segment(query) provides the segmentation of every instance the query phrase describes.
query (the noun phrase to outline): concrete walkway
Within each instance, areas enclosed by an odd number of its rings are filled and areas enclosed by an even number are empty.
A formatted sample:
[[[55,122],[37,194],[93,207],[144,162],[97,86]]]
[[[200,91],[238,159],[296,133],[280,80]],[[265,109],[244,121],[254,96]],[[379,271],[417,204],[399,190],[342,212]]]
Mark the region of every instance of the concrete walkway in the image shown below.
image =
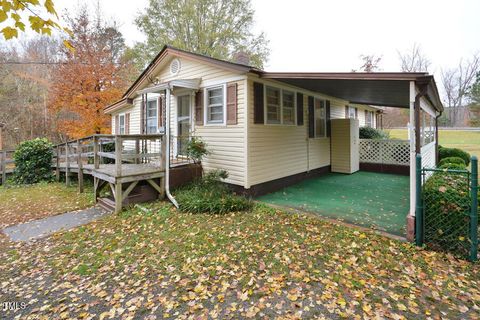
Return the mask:
[[[17,225],[8,227],[2,230],[11,240],[16,242],[33,240],[42,238],[50,235],[56,232],[69,229],[86,224],[99,218],[108,213],[102,209],[96,207],[92,207],[84,210],[69,212]]]

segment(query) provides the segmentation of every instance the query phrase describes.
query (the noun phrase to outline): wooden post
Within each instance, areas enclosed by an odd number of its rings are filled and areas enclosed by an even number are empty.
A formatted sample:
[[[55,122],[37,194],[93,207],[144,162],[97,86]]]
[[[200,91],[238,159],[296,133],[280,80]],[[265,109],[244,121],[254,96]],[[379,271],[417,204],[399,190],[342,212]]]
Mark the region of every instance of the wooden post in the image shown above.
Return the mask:
[[[5,185],[6,185],[6,167],[7,153],[6,151],[2,151],[2,156],[0,164],[0,168],[2,175],[2,184]]]
[[[163,171],[166,175],[167,170],[166,169],[166,157],[170,155],[166,155],[166,137],[167,136],[163,135],[160,141],[161,141],[161,148],[160,153],[161,151],[160,170]],[[159,192],[159,198],[163,198],[165,197],[165,193],[166,183],[165,185],[166,179],[164,175],[163,177],[159,179],[160,186],[161,192]]]
[[[115,182],[115,196],[114,194],[115,202],[115,213],[119,213],[122,209],[123,196],[122,193],[122,183],[120,182]]]
[[[60,180],[60,154],[59,149],[60,151],[60,147],[58,144],[56,147],[56,171],[55,169],[56,181],[59,182]]]
[[[115,159],[116,171],[116,175],[117,177],[121,177],[122,171],[122,139],[120,136],[116,135],[115,138]]]
[[[94,135],[93,140],[93,144],[94,162],[94,169],[99,169],[99,157],[98,153],[99,151],[99,147],[98,142],[99,144],[99,139],[97,135]]]
[[[83,149],[80,140],[77,140],[77,155],[78,175],[78,191],[83,194],[84,190],[83,171],[82,153]]]
[[[138,164],[141,162],[140,155],[140,141],[137,137],[135,140],[135,155],[136,153],[135,163]]]
[[[70,159],[69,161],[70,156],[69,147],[68,143],[69,142],[65,143],[66,155],[66,171],[65,176],[66,174],[65,181],[65,182],[67,186],[70,186],[70,175],[69,177],[70,171]]]

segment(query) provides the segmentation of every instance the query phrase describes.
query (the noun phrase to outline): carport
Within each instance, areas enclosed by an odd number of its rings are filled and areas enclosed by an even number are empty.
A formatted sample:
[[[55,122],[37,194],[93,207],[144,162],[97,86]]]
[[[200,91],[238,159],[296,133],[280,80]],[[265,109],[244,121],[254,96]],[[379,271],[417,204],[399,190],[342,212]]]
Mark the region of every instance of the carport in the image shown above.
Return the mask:
[[[438,136],[437,132],[438,120],[443,108],[433,76],[426,73],[293,73],[274,73],[269,72],[259,74],[260,78],[271,79],[282,82],[312,91],[338,97],[353,103],[409,109],[410,121],[409,127],[410,155],[410,174],[408,192],[408,207],[404,215],[407,219],[407,238],[413,239],[414,230],[415,202],[415,154],[422,154],[422,167],[434,167],[437,161],[438,143]]]

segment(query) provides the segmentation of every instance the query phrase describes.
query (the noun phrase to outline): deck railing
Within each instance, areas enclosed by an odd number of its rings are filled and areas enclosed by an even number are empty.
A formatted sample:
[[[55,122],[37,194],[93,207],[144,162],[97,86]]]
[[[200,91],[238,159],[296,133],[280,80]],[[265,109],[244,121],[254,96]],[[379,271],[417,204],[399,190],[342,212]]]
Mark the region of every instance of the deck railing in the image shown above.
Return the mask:
[[[7,179],[7,174],[8,174],[12,173],[15,167],[15,163],[13,155],[14,155],[14,150],[0,150],[0,175],[1,183],[4,185]]]
[[[368,163],[383,164],[396,165],[409,166],[410,162],[409,151],[410,149],[409,140],[391,140],[369,139],[360,139],[359,147],[360,163]]]

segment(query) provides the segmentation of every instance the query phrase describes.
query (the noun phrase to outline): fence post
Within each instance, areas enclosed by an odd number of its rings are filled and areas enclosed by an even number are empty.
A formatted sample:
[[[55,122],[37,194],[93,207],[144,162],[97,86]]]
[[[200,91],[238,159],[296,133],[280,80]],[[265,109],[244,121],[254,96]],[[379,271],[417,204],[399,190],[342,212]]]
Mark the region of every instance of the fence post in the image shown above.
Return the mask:
[[[65,144],[66,152],[66,169],[65,178],[65,182],[67,186],[70,186],[70,152],[68,142]]]
[[[59,182],[60,180],[60,145],[58,145],[55,147],[56,157],[56,164],[55,171],[56,181]]]
[[[472,156],[471,161],[471,205],[470,228],[471,247],[470,256],[470,261],[477,261],[478,251],[478,160],[476,156]]]
[[[123,140],[120,136],[116,135],[115,138],[115,157],[116,171],[116,175],[117,177],[121,177],[122,171],[122,144]]]
[[[415,222],[415,237],[417,246],[422,246],[424,243],[424,213],[422,203],[422,158],[421,154],[417,154],[416,157],[416,199]]]
[[[83,166],[83,161],[82,157],[83,147],[81,143],[82,143],[80,139],[78,139],[77,142],[77,156],[78,176],[78,189],[80,193],[83,193],[84,191]]]
[[[93,140],[93,145],[94,163],[94,169],[99,169],[99,154],[98,156],[99,148],[99,137],[96,135],[94,135]]]
[[[0,168],[2,175],[2,184],[5,185],[6,185],[6,169],[7,153],[8,152],[5,151],[1,152],[2,158],[1,157],[2,161],[0,163]]]

